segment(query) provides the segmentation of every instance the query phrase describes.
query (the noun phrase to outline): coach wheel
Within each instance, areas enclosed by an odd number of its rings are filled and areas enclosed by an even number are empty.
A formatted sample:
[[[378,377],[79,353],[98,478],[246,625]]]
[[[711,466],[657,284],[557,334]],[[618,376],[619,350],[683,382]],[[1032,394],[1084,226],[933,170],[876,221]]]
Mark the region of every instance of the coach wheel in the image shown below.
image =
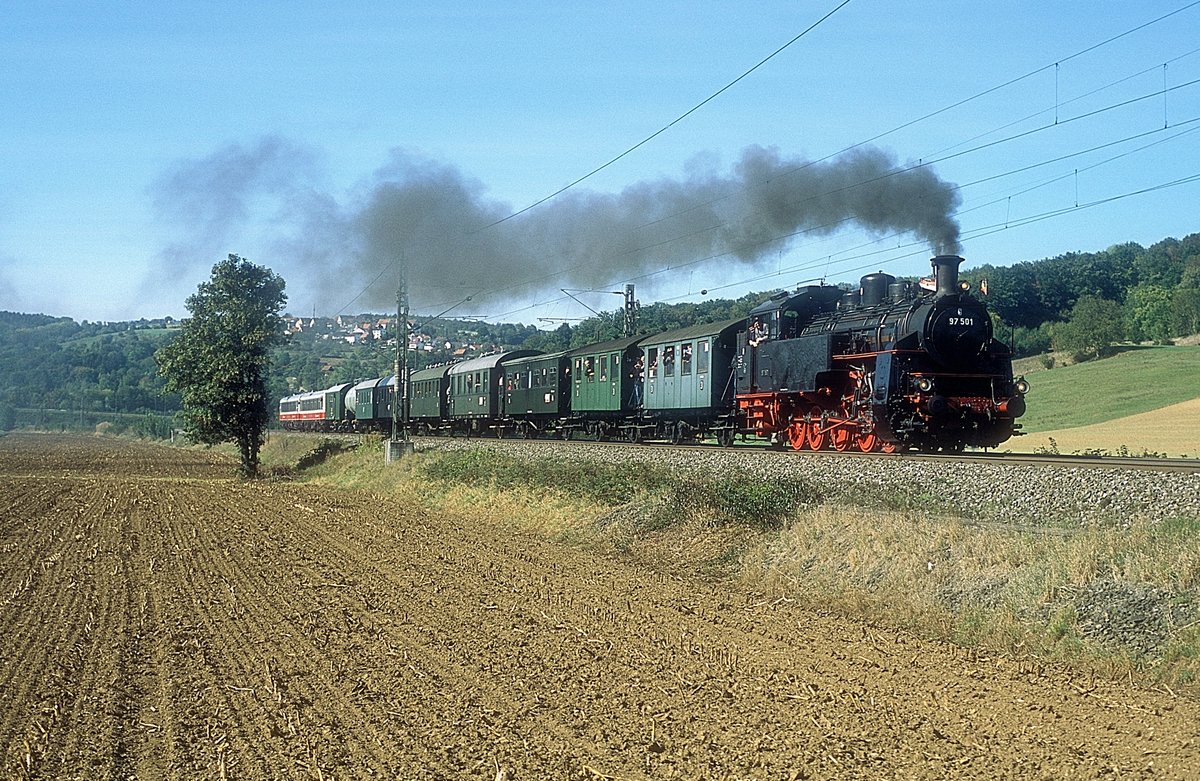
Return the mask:
[[[670,441],[672,445],[680,445],[684,439],[684,423],[681,421],[673,424],[669,424],[670,428]]]
[[[726,428],[717,429],[716,436],[719,446],[724,447],[730,447],[733,445],[735,437],[735,430],[731,427]]]
[[[858,448],[864,453],[868,453],[879,449],[880,440],[874,432],[864,434],[860,433],[857,439]]]
[[[643,437],[641,428],[635,425],[633,425],[626,430],[625,435],[627,441],[636,444],[642,442]]]
[[[819,451],[825,449],[829,438],[829,434],[824,428],[820,419],[811,419],[807,425],[807,440],[809,448],[814,451]]]
[[[808,440],[808,425],[804,420],[796,419],[791,422],[786,431],[787,438],[792,448],[798,451],[806,447]]]
[[[559,433],[562,440],[567,441],[571,440],[573,435],[573,428],[569,426],[565,426],[560,429]]]
[[[830,432],[831,443],[834,450],[838,452],[844,452],[849,448],[854,437],[850,428],[844,425],[836,425]]]

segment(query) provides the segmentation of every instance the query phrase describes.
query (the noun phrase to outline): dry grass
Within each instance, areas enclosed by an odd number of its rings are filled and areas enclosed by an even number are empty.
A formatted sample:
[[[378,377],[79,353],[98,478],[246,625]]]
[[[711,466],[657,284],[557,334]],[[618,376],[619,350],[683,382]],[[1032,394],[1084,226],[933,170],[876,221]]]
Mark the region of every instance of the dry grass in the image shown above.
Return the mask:
[[[1191,682],[1200,671],[1197,654],[1200,635],[1194,626],[1168,625],[1157,653],[1147,654],[1087,633],[1076,613],[1077,596],[1099,583],[1112,583],[1149,592],[1163,605],[1182,604],[1183,614],[1194,615],[1200,584],[1200,521],[1160,524],[1134,523],[1129,529],[1033,528],[971,523],[954,517],[849,507],[821,506],[803,513],[789,527],[746,554],[741,576],[746,586],[768,593],[793,596],[816,606],[829,607],[956,642],[1033,653],[1041,657],[1138,670],[1160,680]]]

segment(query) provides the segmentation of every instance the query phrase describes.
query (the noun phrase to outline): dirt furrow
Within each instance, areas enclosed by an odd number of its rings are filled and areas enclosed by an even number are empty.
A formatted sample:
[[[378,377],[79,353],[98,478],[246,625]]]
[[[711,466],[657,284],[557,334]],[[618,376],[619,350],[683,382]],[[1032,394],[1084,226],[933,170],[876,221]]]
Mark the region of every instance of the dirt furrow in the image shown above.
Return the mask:
[[[231,468],[190,452],[80,437],[0,437],[0,487],[20,514],[0,522],[0,773],[9,778],[479,778],[980,778],[1192,778],[1200,764],[1196,699],[1079,677],[1044,663],[982,654],[800,609],[782,594],[754,595],[732,585],[671,577],[465,516],[390,506],[386,497],[286,484],[250,484],[230,479]],[[36,463],[54,478],[26,481]]]

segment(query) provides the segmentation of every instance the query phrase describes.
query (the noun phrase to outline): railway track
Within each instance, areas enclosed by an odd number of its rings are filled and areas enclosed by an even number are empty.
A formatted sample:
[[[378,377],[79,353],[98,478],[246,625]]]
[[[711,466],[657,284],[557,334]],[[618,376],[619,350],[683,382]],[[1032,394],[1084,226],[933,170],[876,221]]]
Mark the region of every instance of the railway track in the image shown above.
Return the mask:
[[[733,446],[730,452],[744,452],[749,449],[758,449],[762,451],[834,458],[874,459],[972,463],[996,465],[1023,466],[1031,465],[1067,468],[1088,468],[1193,473],[1200,472],[1200,459],[1126,456],[1091,454],[1024,453],[1011,451],[946,453],[899,452],[890,454],[874,452],[864,453],[853,450],[843,452],[831,451],[795,451],[788,447],[772,448],[748,443]],[[646,447],[688,450],[721,450],[713,442],[676,444],[654,441],[636,444],[615,440],[596,440],[588,437],[568,440],[540,439],[534,441],[552,446],[570,444],[582,444],[613,448],[642,448]],[[481,440],[520,443],[528,440],[481,437]],[[422,437],[415,440],[430,443],[440,441],[437,437]]]

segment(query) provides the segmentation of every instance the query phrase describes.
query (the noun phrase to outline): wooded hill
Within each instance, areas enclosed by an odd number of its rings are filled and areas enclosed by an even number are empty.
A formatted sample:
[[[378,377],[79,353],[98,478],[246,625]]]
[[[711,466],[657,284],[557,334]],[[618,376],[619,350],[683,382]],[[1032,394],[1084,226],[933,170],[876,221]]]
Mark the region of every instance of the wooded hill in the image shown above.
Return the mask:
[[[1200,331],[1200,236],[1199,232],[1181,239],[1167,238],[1147,248],[1130,242],[1092,253],[1074,253],[1002,267],[986,265],[965,269],[961,274],[978,291],[986,280],[988,303],[996,315],[998,337],[1013,341],[1019,355],[1035,355],[1056,347],[1082,359],[1103,353],[1106,345],[1122,341],[1165,341]],[[163,392],[153,356],[176,324],[169,320],[96,324],[43,315],[0,311],[0,430],[20,425],[93,425],[97,415],[169,415],[178,409],[178,399]],[[550,332],[519,324],[494,324],[446,319],[418,323],[432,348],[413,353],[416,367],[495,349],[523,347],[550,352],[615,337],[621,334],[622,312],[615,310],[573,325],[565,324]],[[322,335],[319,328],[294,332],[275,353],[270,386],[274,396],[392,372],[394,333],[356,345]],[[650,303],[639,310],[638,331],[649,333],[744,315],[774,290],[738,298],[675,304]]]

